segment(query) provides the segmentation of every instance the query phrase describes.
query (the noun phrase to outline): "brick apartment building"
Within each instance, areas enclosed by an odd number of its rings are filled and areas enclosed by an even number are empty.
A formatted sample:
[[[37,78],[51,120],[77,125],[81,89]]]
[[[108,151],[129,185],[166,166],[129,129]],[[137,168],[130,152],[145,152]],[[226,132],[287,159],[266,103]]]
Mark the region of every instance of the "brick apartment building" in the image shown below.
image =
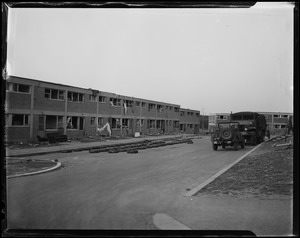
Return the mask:
[[[292,113],[278,112],[257,112],[264,115],[266,119],[267,125],[270,132],[270,134],[278,134],[287,132],[287,131],[290,119],[293,123],[293,115]],[[230,113],[216,113],[214,114],[210,114],[209,117],[209,131],[211,132],[213,127],[218,123],[220,122],[229,121],[230,119]]]
[[[37,141],[37,136],[46,137],[51,133],[56,133],[65,135],[69,138],[80,138],[88,136],[108,136],[108,131],[97,132],[97,128],[100,128],[108,124],[111,132],[111,137],[133,135],[138,132],[142,134],[171,133],[178,133],[182,131],[186,133],[199,133],[200,123],[200,111],[180,108],[180,105],[154,101],[139,98],[135,98],[97,90],[93,89],[87,89],[42,81],[32,79],[10,76],[6,81],[6,98],[5,102],[6,124],[6,139],[8,142],[27,141]]]

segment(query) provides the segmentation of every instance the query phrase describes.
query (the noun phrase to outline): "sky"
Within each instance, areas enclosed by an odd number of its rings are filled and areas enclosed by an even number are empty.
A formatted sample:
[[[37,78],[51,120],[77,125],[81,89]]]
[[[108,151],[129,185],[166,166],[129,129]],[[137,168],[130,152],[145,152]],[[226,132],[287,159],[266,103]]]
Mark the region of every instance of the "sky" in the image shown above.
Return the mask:
[[[245,111],[272,112],[293,112],[293,4],[281,2],[264,2],[247,9],[243,8],[222,9],[218,8],[148,8],[85,8],[10,8],[8,12],[7,55],[7,74],[22,77],[114,93],[122,95],[179,105],[183,108],[198,110],[203,114]]]

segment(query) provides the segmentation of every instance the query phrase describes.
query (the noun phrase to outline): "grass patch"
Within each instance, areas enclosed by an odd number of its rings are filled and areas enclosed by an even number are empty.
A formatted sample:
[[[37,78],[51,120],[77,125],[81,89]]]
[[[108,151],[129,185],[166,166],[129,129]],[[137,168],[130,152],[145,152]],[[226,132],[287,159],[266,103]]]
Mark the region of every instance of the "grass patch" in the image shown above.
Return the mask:
[[[289,147],[273,147],[274,142],[270,141],[271,142],[266,142],[245,158],[224,173],[202,189],[195,196],[210,195],[227,195],[243,197],[278,198],[288,198],[292,197],[293,191],[293,149]]]

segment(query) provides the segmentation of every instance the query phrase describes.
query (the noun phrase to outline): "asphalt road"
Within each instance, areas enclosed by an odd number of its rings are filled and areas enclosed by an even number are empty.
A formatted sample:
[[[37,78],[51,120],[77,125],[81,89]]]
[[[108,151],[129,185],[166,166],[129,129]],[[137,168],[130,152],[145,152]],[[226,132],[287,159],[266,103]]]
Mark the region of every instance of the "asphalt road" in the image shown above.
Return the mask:
[[[196,219],[200,214],[194,214],[192,207],[194,203],[193,198],[184,196],[189,191],[197,186],[253,148],[248,146],[235,152],[232,148],[213,150],[208,136],[201,139],[193,139],[194,144],[180,144],[142,150],[137,154],[128,154],[124,152],[115,154],[105,153],[94,154],[87,151],[79,152],[53,154],[33,157],[37,159],[57,159],[63,163],[63,167],[57,170],[48,173],[24,177],[12,178],[7,180],[7,197],[8,229],[147,229],[158,229],[153,222],[153,216],[158,213],[167,214],[188,225],[193,229],[201,229]]]

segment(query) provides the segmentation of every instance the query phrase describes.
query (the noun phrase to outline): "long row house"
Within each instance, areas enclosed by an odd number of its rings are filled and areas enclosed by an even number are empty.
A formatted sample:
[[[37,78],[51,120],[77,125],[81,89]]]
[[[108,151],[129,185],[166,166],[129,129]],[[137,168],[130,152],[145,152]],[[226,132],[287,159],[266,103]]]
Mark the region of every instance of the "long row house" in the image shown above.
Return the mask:
[[[199,132],[200,128],[200,111],[181,108],[179,105],[130,97],[92,89],[87,89],[20,77],[13,76],[9,76],[6,81],[6,97],[5,104],[6,126],[6,139],[8,142],[27,141],[34,141],[38,138],[44,138],[53,133],[67,136],[67,138],[81,138],[89,136],[129,136],[138,134],[177,133],[182,132],[194,134]]]

